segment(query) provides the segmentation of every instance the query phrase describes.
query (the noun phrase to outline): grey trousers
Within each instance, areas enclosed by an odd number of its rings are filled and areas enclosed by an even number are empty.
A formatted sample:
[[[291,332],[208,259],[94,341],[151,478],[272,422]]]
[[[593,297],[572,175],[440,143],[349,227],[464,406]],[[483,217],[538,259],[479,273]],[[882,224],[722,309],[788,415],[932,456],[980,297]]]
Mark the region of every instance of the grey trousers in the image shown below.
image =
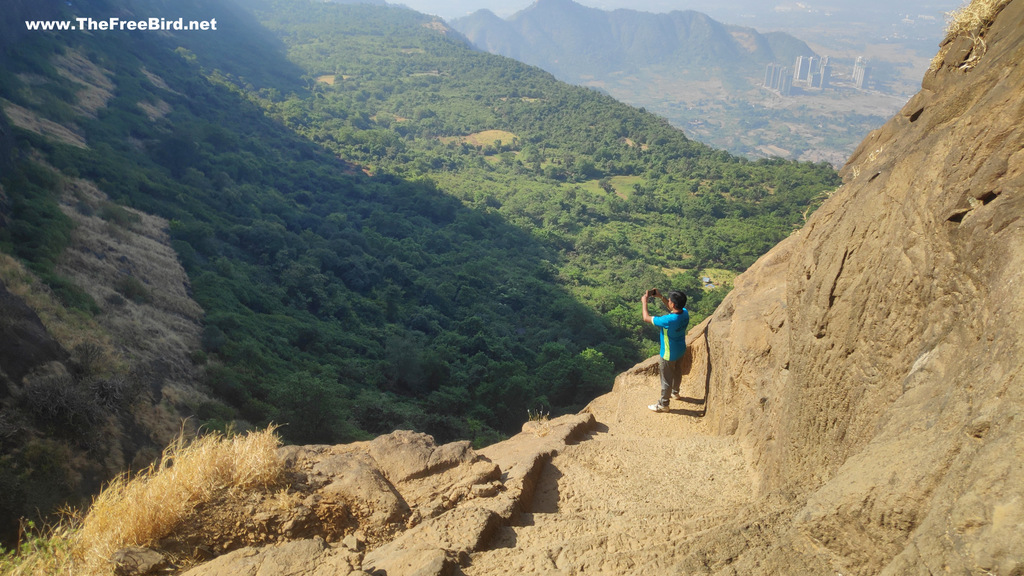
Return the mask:
[[[678,394],[680,386],[682,374],[682,357],[675,360],[667,361],[663,359],[659,359],[659,368],[661,383],[661,397],[658,404],[666,409],[669,405],[671,393]]]

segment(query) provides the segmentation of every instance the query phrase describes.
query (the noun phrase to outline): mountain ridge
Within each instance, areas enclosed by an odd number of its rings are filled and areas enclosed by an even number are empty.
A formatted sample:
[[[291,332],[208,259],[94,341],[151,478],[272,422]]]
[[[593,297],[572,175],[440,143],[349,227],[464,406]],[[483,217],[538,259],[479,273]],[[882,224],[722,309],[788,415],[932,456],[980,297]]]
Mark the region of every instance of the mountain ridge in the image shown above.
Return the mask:
[[[479,49],[511,57],[551,72],[560,80],[596,89],[627,103],[657,113],[695,139],[752,158],[785,158],[828,162],[839,169],[862,138],[897,110],[907,97],[890,93],[909,94],[919,78],[906,74],[907,57],[919,66],[922,59],[902,48],[873,66],[872,85],[856,86],[852,79],[856,61],[847,49],[828,55],[826,45],[811,46],[787,32],[761,32],[756,28],[723,24],[700,12],[676,11],[658,14],[622,9],[607,11],[560,2],[533,5],[503,20],[486,11],[452,20],[451,26],[465,35]],[[820,85],[797,81],[794,65],[801,58],[812,65],[827,62]],[[784,76],[793,76],[793,84],[775,82]],[[774,79],[766,83],[765,71],[774,69]]]
[[[761,34],[752,28],[724,25],[699,12],[691,11],[673,11],[666,14],[656,14],[624,9],[609,11],[586,7],[570,0],[543,0],[503,20],[486,10],[452,21],[451,25],[481,49],[515,58],[551,71],[571,82],[578,82],[586,76],[602,76],[618,68],[667,63],[700,67],[756,67],[775,60],[788,61],[799,55],[811,56],[815,53],[806,45],[783,33],[773,33],[770,37]]]

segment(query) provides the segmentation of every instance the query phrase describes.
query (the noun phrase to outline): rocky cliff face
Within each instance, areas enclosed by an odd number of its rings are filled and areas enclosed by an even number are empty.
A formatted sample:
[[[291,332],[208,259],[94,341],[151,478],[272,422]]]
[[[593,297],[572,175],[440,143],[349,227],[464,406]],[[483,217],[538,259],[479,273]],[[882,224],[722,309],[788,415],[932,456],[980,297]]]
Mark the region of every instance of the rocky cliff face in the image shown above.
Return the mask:
[[[1001,11],[990,28],[947,41],[941,67],[928,73],[921,90],[897,116],[863,142],[843,171],[844,184],[801,230],[769,253],[737,281],[737,288],[710,321],[711,402],[708,415],[718,433],[738,435],[751,451],[762,495],[793,494],[799,503],[757,573],[953,573],[1013,574],[1024,568],[1024,490],[1021,483],[1024,425],[1019,416],[1024,398],[1022,323],[1024,316],[1024,194],[1024,69],[1024,3],[1014,0]]]

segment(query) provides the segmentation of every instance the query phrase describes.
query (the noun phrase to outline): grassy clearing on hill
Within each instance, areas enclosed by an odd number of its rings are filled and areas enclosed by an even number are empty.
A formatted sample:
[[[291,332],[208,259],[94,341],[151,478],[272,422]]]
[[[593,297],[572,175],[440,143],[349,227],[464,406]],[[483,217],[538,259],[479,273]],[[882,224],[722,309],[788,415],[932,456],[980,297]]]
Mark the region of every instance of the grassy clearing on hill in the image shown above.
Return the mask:
[[[447,143],[453,142],[460,143],[466,143],[475,146],[484,147],[490,145],[497,146],[500,144],[510,145],[517,137],[514,133],[501,130],[486,130],[458,137],[442,137],[438,139],[442,142]]]
[[[628,200],[630,195],[632,194],[636,185],[645,185],[646,181],[642,176],[612,176],[609,180],[611,185],[619,196],[625,200]]]
[[[639,185],[644,186],[647,180],[642,176],[624,175],[607,177],[600,180],[596,179],[577,184],[573,183],[562,184],[562,188],[571,188],[577,186],[594,194],[598,194],[602,195],[612,191],[621,199],[626,200],[635,192],[635,186]]]
[[[83,343],[89,343],[98,347],[114,356],[119,356],[114,350],[111,334],[98,325],[94,318],[78,310],[65,306],[48,286],[16,259],[6,254],[0,254],[0,278],[5,284],[8,291],[25,301],[37,314],[50,335],[67,350],[73,350]]]
[[[704,277],[708,277],[714,285],[721,287],[726,286],[730,288],[734,285],[735,278],[739,275],[737,272],[718,268],[706,268],[699,273],[699,276]]]

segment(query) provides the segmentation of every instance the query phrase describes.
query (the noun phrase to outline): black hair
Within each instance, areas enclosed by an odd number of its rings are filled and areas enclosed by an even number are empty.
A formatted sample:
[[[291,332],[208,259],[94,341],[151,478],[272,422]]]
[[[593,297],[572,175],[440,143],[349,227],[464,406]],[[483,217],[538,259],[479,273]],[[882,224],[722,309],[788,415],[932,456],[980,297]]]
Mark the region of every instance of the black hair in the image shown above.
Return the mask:
[[[687,301],[687,297],[684,292],[672,290],[668,295],[667,298],[674,304],[677,309],[682,310],[685,306]]]

